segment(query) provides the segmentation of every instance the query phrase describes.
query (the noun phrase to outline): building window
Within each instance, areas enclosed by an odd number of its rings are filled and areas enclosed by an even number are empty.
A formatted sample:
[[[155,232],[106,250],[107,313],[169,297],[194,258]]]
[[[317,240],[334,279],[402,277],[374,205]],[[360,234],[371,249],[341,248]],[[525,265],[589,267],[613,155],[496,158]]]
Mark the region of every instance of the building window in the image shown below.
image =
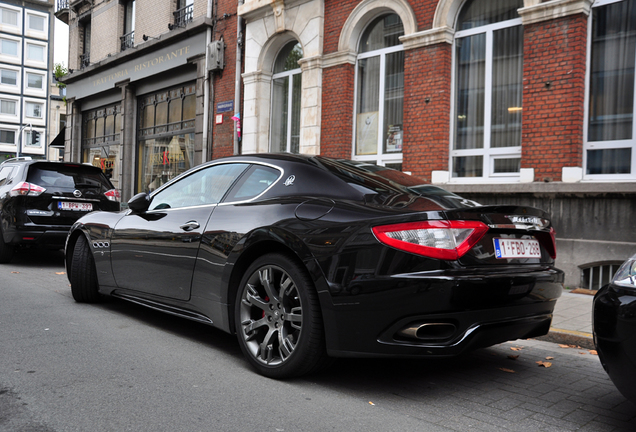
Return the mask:
[[[82,116],[82,161],[98,167],[110,178],[112,177],[113,184],[117,187],[119,176],[118,168],[116,162],[118,156],[121,137],[121,116],[122,110],[120,103],[93,110],[84,112]],[[60,130],[65,124],[65,116],[60,115]]]
[[[0,100],[0,114],[15,116],[17,113],[16,107],[17,107],[16,101],[10,100]]]
[[[4,8],[0,8],[0,22],[5,25],[16,26],[17,28],[18,24],[18,13],[15,11]]]
[[[194,165],[194,137],[196,110],[196,84],[192,84],[140,97],[139,103],[138,138],[139,166],[137,186],[138,191],[152,191],[171,179],[185,171]]]
[[[636,166],[634,107],[636,52],[636,6],[633,1],[604,1],[601,5],[594,7],[592,14],[592,30],[589,74],[588,105],[585,152],[585,171],[587,176],[614,178],[636,177]]]
[[[25,106],[26,112],[26,117],[34,118],[38,118],[40,119],[44,117],[42,117],[43,111],[43,104],[30,102],[26,102]]]
[[[29,60],[41,62],[45,61],[45,50],[44,46],[27,43],[27,59]]]
[[[177,9],[174,13],[174,27],[182,27],[193,20],[193,0],[178,0],[177,5]]]
[[[597,290],[611,281],[614,275],[621,265],[623,263],[613,263],[609,264],[602,264],[581,269],[581,288],[593,290]]]
[[[135,15],[135,0],[130,0],[125,4],[124,17],[124,33],[121,38],[121,51],[123,51],[134,46]]]
[[[5,85],[9,85],[16,86],[17,84],[17,72],[12,70],[0,69],[0,83]]]
[[[274,152],[285,152],[298,153],[300,140],[300,114],[302,87],[302,76],[298,61],[303,57],[303,51],[301,45],[295,41],[287,44],[278,55],[274,65],[274,74],[272,78],[272,96],[270,149]]]
[[[35,89],[42,90],[43,88],[43,83],[44,79],[42,75],[38,74],[28,73],[26,74],[27,78],[27,87],[31,89]]]
[[[523,7],[523,0],[469,0],[460,11],[455,35],[454,58],[454,97],[453,134],[451,154],[451,166],[452,178],[503,178],[518,177],[520,169],[521,149],[523,54],[523,28],[517,10]]]
[[[404,34],[403,24],[397,14],[389,14],[375,19],[363,33],[360,41],[356,69],[355,141],[353,155],[354,159],[368,162],[401,170],[402,166],[404,80],[404,50],[398,38]]]
[[[15,144],[15,138],[16,132],[13,130],[0,130],[0,144],[16,145]]]
[[[27,19],[29,29],[32,30],[44,32],[45,28],[45,17],[29,14],[27,14],[28,20]]]
[[[4,39],[0,39],[0,54],[12,56],[18,56],[18,42],[12,40]]]
[[[80,70],[90,65],[91,34],[91,24],[90,20],[80,23],[81,35],[81,52],[79,60],[80,62]]]
[[[25,147],[38,148],[42,147],[42,145],[43,137],[42,139],[43,131],[27,130],[25,132],[25,138],[24,136],[25,141],[24,143]],[[35,142],[33,140],[33,134],[36,133]]]

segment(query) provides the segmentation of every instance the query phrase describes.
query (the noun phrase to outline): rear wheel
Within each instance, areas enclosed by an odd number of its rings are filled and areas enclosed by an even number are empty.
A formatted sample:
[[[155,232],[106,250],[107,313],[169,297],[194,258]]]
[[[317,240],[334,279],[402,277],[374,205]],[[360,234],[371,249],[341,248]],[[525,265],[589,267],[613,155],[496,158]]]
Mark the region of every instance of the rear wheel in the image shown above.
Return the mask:
[[[268,254],[257,259],[247,270],[238,290],[235,311],[235,324],[240,347],[251,364],[260,374],[273,378],[289,378],[315,372],[328,363],[325,346],[323,324],[316,291],[306,270],[287,256],[279,254]]]
[[[98,291],[98,285],[97,276],[94,259],[86,238],[81,234],[74,246],[70,270],[70,275],[71,289],[73,297],[77,302],[94,303],[100,301],[101,297]]]
[[[0,229],[0,263],[7,263],[11,261],[13,257],[15,250],[15,246],[5,243],[2,232]]]

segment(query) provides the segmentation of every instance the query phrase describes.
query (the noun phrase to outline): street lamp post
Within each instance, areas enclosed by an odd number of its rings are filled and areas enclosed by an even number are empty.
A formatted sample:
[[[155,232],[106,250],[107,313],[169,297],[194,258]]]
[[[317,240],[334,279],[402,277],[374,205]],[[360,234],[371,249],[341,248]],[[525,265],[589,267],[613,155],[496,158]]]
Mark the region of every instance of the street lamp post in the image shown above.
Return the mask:
[[[32,124],[28,123],[30,124],[26,124],[21,127],[19,133],[19,138],[18,145],[16,151],[16,158],[19,158],[20,156],[21,149],[22,133],[24,129],[28,126],[30,129],[31,133],[33,133],[33,131]]]

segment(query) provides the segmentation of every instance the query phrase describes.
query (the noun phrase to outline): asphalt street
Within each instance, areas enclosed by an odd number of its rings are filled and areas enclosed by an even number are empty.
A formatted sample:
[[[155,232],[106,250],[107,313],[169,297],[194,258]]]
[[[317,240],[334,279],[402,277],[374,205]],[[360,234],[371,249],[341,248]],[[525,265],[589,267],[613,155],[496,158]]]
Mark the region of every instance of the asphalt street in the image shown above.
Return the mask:
[[[77,304],[73,301],[60,252],[23,252],[12,263],[0,266],[0,431],[58,432],[72,431],[510,431],[636,431],[636,407],[621,396],[603,370],[597,356],[590,350],[535,340],[509,342],[455,359],[437,360],[337,360],[332,367],[318,375],[290,381],[275,381],[256,375],[244,361],[234,337],[214,329],[117,300],[98,305]]]

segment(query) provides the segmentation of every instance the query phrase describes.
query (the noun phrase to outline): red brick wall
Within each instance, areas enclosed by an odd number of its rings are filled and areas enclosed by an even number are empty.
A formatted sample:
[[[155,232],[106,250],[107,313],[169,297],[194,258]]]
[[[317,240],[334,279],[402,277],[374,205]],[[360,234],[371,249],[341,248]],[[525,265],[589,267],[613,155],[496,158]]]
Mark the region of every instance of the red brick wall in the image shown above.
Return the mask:
[[[530,25],[524,28],[524,72],[522,146],[521,168],[535,168],[535,181],[561,181],[561,168],[565,166],[582,166],[585,76],[586,58],[587,17],[582,14]]]
[[[321,141],[321,155],[340,158],[351,158],[352,150],[353,117],[354,103],[354,66],[350,64],[345,64],[323,70]]]
[[[240,112],[243,119],[241,101],[235,101],[234,111],[222,113],[224,122],[220,125],[215,125],[216,109],[218,102],[234,100],[235,92],[236,46],[237,19],[236,14],[237,2],[228,0],[218,0],[217,16],[222,17],[225,13],[232,15],[228,18],[218,21],[212,39],[217,40],[223,38],[225,43],[224,62],[224,69],[219,72],[213,72],[211,75],[213,79],[213,103],[210,109],[210,122],[212,130],[212,151],[207,159],[215,159],[233,154],[234,148],[234,123],[231,119],[235,112]]]
[[[404,129],[403,170],[410,171],[414,174],[430,182],[432,170],[448,170],[450,118],[451,60],[451,45],[443,43],[432,46],[411,50],[405,52],[404,103]]]

